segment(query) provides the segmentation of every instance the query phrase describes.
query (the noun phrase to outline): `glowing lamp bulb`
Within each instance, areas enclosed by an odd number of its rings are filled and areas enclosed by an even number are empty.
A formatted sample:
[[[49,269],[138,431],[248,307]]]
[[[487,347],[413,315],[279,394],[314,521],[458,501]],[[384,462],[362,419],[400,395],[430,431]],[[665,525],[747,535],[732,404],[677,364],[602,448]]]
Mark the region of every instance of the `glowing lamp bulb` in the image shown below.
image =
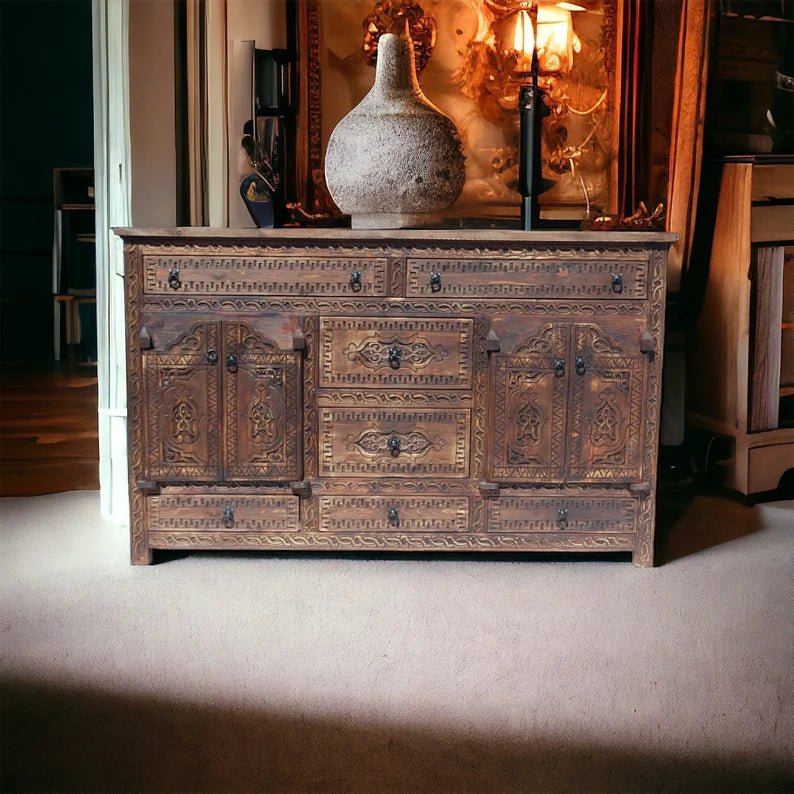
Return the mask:
[[[534,48],[534,33],[530,16],[527,11],[522,10],[517,13],[514,31],[514,51],[520,54],[531,58]]]

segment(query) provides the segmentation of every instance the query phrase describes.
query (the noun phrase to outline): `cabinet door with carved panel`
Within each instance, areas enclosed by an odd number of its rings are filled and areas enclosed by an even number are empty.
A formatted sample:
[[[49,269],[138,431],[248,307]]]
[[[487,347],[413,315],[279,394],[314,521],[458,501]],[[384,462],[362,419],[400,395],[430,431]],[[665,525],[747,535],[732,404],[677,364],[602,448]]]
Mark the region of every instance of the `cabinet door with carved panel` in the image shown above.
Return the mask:
[[[252,322],[224,322],[224,412],[225,432],[224,468],[226,480],[295,480],[301,477],[300,450],[299,394],[301,386],[299,354],[291,350],[284,350],[261,323]]]
[[[503,323],[495,322],[494,326],[501,338],[501,353],[494,357],[492,372],[492,424],[491,477],[496,481],[562,482],[565,474],[565,425],[567,394],[566,361],[568,355],[570,328],[562,323],[527,324],[507,319]]]
[[[145,443],[144,473],[146,479],[157,481],[182,480],[216,480],[220,475],[222,462],[218,440],[220,421],[220,377],[218,364],[221,338],[220,324],[209,322],[195,324],[186,328],[184,322],[168,317],[149,330],[143,329],[144,342],[140,345],[150,347],[142,352],[144,390],[144,404],[143,408]]]
[[[640,350],[643,331],[641,325],[624,318],[622,322],[611,319],[600,322],[573,324],[571,335],[571,359],[573,363],[570,378],[566,479],[572,482],[630,482],[643,480],[643,429],[645,425],[645,398],[648,358]]]
[[[644,328],[632,318],[595,318],[595,322],[580,323],[558,322],[520,324],[509,318],[496,318],[493,325],[500,351],[493,359],[491,478],[504,482],[631,482],[643,479],[642,440],[647,359],[640,351]]]

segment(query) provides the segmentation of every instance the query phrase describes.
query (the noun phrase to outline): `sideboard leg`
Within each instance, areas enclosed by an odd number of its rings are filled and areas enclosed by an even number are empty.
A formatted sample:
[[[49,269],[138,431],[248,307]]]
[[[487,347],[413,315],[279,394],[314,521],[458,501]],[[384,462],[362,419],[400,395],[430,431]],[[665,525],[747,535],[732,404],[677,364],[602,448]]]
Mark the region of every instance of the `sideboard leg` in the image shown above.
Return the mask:
[[[644,548],[637,549],[632,552],[632,563],[635,567],[646,568],[650,568],[654,567],[653,551],[646,547]]]
[[[153,555],[152,549],[148,547],[142,547],[133,548],[131,556],[131,563],[134,565],[152,565]]]

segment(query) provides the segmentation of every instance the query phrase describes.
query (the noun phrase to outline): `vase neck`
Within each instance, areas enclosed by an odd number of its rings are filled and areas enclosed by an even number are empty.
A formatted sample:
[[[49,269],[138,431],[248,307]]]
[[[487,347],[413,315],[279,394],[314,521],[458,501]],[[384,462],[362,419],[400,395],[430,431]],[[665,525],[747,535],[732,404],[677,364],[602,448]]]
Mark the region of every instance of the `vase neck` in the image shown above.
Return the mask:
[[[409,39],[392,34],[384,34],[379,38],[375,81],[374,88],[381,93],[387,93],[411,91],[415,93],[420,92],[415,70],[413,48]]]

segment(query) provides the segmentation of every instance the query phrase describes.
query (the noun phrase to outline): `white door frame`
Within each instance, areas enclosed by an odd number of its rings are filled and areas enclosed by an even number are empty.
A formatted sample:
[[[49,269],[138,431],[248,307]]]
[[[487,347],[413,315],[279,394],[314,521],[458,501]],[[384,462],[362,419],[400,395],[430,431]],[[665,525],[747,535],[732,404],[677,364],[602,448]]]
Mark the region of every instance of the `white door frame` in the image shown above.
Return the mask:
[[[104,516],[120,523],[128,522],[126,389],[124,330],[123,248],[121,240],[111,231],[113,227],[129,226],[131,217],[128,37],[129,0],[92,0],[93,38],[94,162],[96,198],[96,272],[99,410],[98,414],[101,511]]]

